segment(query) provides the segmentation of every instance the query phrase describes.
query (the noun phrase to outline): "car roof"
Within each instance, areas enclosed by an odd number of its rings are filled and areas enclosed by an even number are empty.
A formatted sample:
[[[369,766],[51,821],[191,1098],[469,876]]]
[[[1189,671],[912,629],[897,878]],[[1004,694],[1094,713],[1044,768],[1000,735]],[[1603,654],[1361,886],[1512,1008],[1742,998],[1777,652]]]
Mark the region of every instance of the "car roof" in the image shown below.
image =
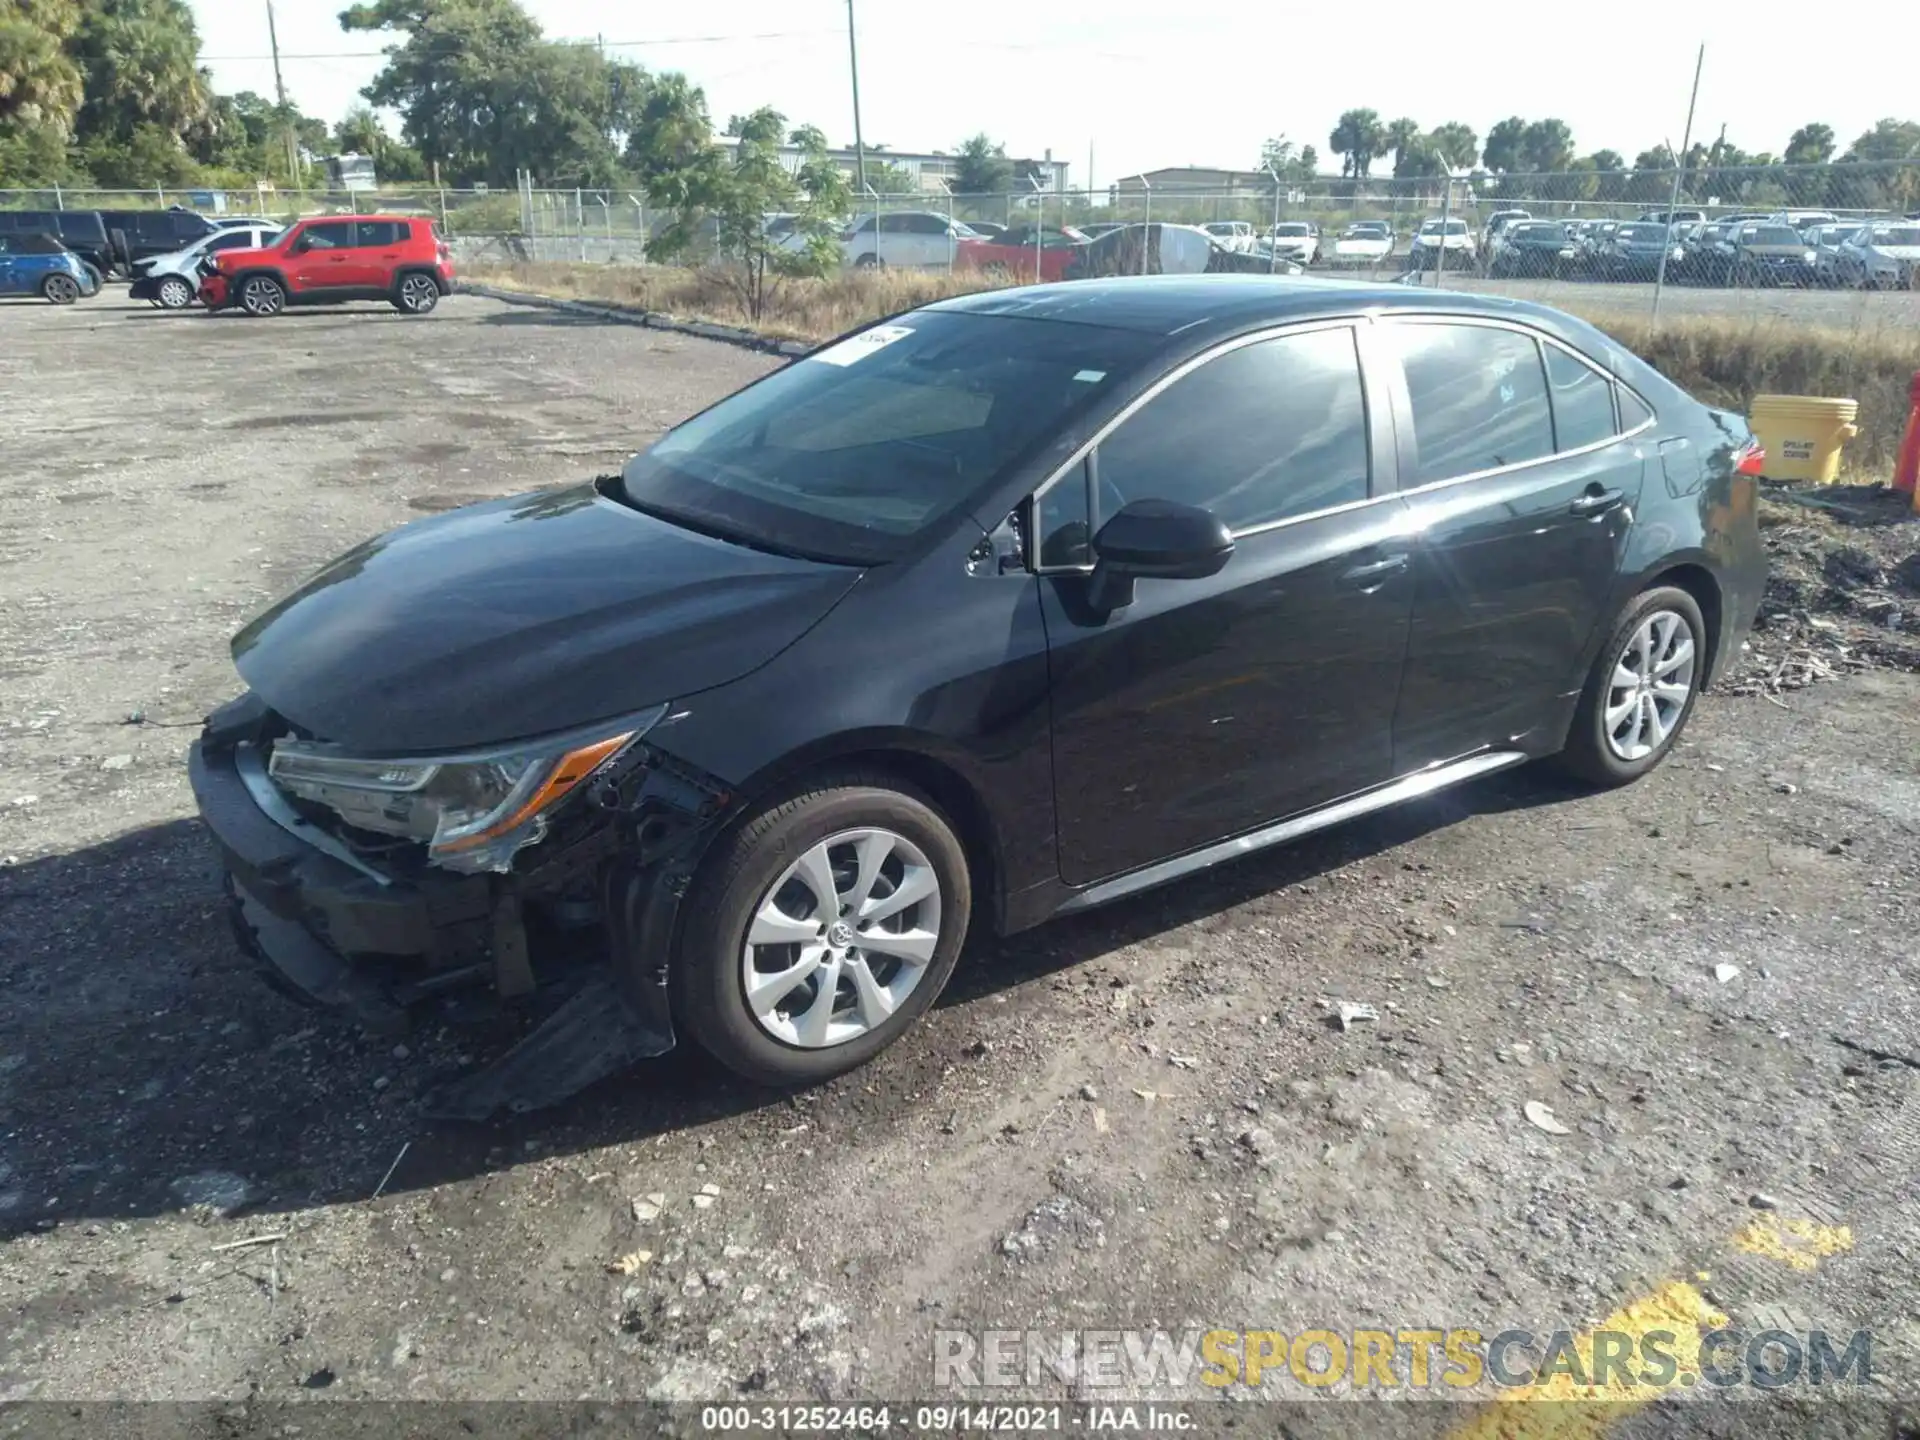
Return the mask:
[[[1007,316],[1104,326],[1170,336],[1227,333],[1290,321],[1378,312],[1416,313],[1429,311],[1523,319],[1559,332],[1565,323],[1549,308],[1501,296],[1297,276],[1202,274],[1091,279],[979,292],[939,301],[925,308],[937,311]]]

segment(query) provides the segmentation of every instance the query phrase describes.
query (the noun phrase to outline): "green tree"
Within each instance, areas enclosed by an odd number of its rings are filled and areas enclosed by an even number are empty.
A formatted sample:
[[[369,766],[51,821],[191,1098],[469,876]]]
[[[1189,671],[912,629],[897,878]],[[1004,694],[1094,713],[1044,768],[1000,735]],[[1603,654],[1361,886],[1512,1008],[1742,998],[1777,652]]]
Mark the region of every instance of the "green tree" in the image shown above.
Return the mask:
[[[1418,123],[1409,117],[1400,117],[1386,124],[1382,131],[1382,150],[1392,155],[1396,163],[1396,173],[1399,173],[1399,163],[1410,148],[1422,138],[1423,132]]]
[[[672,192],[699,172],[701,162],[710,156],[712,127],[704,91],[679,73],[654,76],[641,101],[626,140],[625,161],[643,187],[669,205],[685,203]]]
[[[1361,180],[1368,175],[1375,159],[1385,147],[1385,131],[1375,110],[1365,108],[1344,111],[1329,137],[1330,148],[1343,156],[1342,175]]]
[[[1416,136],[1405,145],[1397,148],[1393,171],[1394,177],[1414,179],[1443,177],[1450,173],[1447,160],[1433,143],[1430,137]]]
[[[1624,159],[1619,153],[1608,149],[1600,149],[1578,163],[1580,167],[1592,171],[1595,177],[1593,197],[1602,201],[1617,201],[1624,198],[1628,178]]]
[[[1806,165],[1823,164],[1831,161],[1836,149],[1834,132],[1830,126],[1817,122],[1804,125],[1795,130],[1789,140],[1782,158],[1785,164]]]
[[[1545,119],[1527,124],[1519,142],[1519,152],[1522,169],[1538,175],[1567,170],[1574,155],[1573,138],[1569,126],[1557,119]]]
[[[719,272],[734,289],[750,320],[760,320],[770,295],[784,278],[824,275],[840,263],[834,228],[851,203],[845,174],[826,153],[819,130],[808,126],[788,133],[788,143],[800,147],[799,165],[790,171],[781,148],[785,119],[778,111],[767,107],[730,120],[726,133],[734,142],[730,154],[711,144],[679,174],[658,173],[648,193],[677,211],[670,225],[652,238],[651,249],[661,258],[687,257],[710,225],[722,263]],[[793,213],[798,245],[768,233],[767,216],[773,213]]]
[[[46,128],[63,141],[70,134],[84,95],[83,75],[66,48],[83,19],[78,0],[0,0],[0,135],[23,136],[26,130]]]
[[[391,32],[403,38],[387,50],[387,64],[363,93],[369,102],[401,113],[403,138],[429,163],[438,162],[451,180],[509,183],[521,168],[551,182],[611,184],[620,181],[618,139],[631,130],[644,108],[649,80],[638,67],[604,58],[594,47],[552,43],[515,0],[373,0],[341,12],[340,23],[348,31]]]
[[[1524,169],[1522,143],[1528,128],[1526,120],[1516,116],[1505,119],[1494,125],[1487,136],[1482,154],[1482,161],[1488,170],[1499,174]]]
[[[1477,133],[1470,127],[1461,122],[1449,122],[1435,128],[1428,137],[1434,148],[1452,169],[1469,171],[1478,161],[1480,152]]]
[[[136,131],[143,131],[142,148],[151,148],[163,134],[184,155],[184,145],[205,131],[211,111],[211,89],[198,66],[199,42],[193,15],[183,0],[89,0],[68,49],[84,77],[85,97],[78,114],[77,133],[97,147],[130,143]]]
[[[1890,119],[1883,119],[1854,140],[1842,158],[1847,161],[1900,161],[1920,159],[1920,123]]]
[[[982,195],[1009,191],[1013,182],[1013,168],[1003,145],[991,139],[982,131],[965,140],[955,154],[953,189],[957,194]]]

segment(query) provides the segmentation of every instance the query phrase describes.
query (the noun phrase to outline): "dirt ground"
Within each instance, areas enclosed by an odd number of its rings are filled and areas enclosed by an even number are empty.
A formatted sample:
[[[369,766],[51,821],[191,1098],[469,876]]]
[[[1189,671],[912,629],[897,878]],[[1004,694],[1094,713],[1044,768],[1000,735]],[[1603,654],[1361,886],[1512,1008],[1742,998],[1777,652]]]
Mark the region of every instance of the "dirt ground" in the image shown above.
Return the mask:
[[[245,1407],[278,1401],[930,1398],[935,1329],[1588,1328],[1684,1281],[1743,1327],[1874,1331],[1869,1399],[1909,1403],[1920,1385],[1920,676],[1881,667],[1705,699],[1673,760],[1639,786],[1596,797],[1513,772],[973,953],[929,1021],[860,1073],[791,1098],[749,1089],[684,1051],[601,1085],[557,1111],[487,1128],[427,1124],[421,1096],[484,1046],[487,1031],[453,1016],[394,1047],[292,1006],[256,984],[228,936],[185,777],[184,748],[203,712],[236,691],[226,638],[271,597],[350,542],[424,512],[612,467],[669,421],[775,363],[719,344],[459,296],[423,322],[368,308],[255,322],[99,303],[0,308],[0,1273],[0,1400],[222,1400],[197,1434],[282,1434]],[[1612,1434],[1811,1434],[1832,1409],[1676,1402],[1606,1416]],[[1364,1411],[1369,1434],[1484,1433],[1463,1406],[1411,1402]],[[1355,1434],[1364,1412],[1327,1402],[1285,1412],[1290,1435]],[[1281,1427],[1194,1385],[1163,1392],[1263,1436]],[[1920,529],[1891,519],[1878,544],[1920,551]],[[1872,591],[1901,597],[1891,549]],[[1046,1376],[1014,1395],[1084,1395]],[[1827,1433],[1889,1433],[1883,1413]],[[1376,1008],[1343,1030],[1341,1002]]]

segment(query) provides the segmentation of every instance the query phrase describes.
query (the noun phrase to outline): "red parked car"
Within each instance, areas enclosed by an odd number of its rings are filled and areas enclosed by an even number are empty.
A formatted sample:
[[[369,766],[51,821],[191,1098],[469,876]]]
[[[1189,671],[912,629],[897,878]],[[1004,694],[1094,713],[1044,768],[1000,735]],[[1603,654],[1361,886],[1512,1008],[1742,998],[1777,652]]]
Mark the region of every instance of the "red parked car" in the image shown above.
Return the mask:
[[[969,238],[958,241],[955,252],[955,266],[981,269],[1002,267],[1016,278],[1031,279],[1035,272],[1036,234],[1033,225],[1012,227],[996,238]],[[1043,228],[1039,235],[1039,278],[1043,281],[1063,281],[1070,260],[1077,252],[1076,247],[1088,244],[1089,237],[1074,227]]]
[[[332,304],[355,300],[385,300],[405,314],[426,314],[435,308],[440,297],[451,292],[453,268],[449,249],[426,218],[369,215],[319,217],[296,222],[265,248],[216,251],[202,260],[199,297],[209,312],[233,306],[252,316],[272,316],[293,305]]]

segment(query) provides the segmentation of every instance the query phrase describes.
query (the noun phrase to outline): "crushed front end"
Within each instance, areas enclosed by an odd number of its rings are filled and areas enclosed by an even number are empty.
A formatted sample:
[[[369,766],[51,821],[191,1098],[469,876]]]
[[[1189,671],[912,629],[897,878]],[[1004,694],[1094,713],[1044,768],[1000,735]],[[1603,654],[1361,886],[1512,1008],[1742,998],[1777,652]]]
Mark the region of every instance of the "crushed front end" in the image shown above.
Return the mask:
[[[447,992],[485,987],[502,999],[550,1009],[542,1023],[500,1062],[442,1092],[438,1111],[470,1118],[546,1105],[639,1058],[664,1052],[674,1044],[665,984],[678,903],[698,850],[728,798],[718,786],[688,773],[644,740],[666,707],[546,740],[477,753],[406,758],[358,756],[302,733],[251,692],[211,714],[189,760],[198,807],[227,867],[237,935],[278,987],[345,1014],[376,1035],[403,1033],[413,1008]]]

